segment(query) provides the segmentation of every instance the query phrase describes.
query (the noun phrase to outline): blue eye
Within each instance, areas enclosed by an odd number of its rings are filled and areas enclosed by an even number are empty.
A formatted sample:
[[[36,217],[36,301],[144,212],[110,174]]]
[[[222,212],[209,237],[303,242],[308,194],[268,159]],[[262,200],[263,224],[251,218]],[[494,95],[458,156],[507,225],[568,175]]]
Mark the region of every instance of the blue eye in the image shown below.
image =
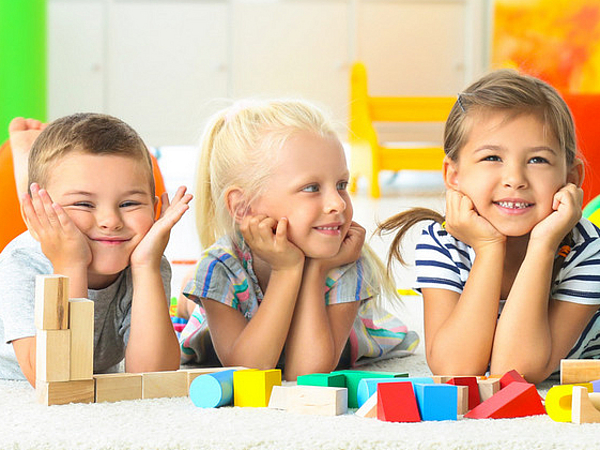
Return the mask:
[[[501,160],[501,158],[499,156],[495,155],[491,155],[484,157],[482,161],[500,162]]]
[[[87,202],[77,202],[72,205],[75,206],[83,208],[93,208],[93,206],[91,203]]]
[[[121,204],[120,207],[124,208],[137,206],[141,204],[140,203],[135,201],[126,201]]]
[[[529,162],[535,164],[542,164],[550,162],[545,158],[538,156],[537,156],[530,159]]]
[[[306,186],[302,190],[303,192],[307,192],[314,193],[319,191],[319,186],[315,184],[314,184]]]
[[[346,190],[348,185],[348,181],[342,181],[337,184],[337,189],[340,190]]]

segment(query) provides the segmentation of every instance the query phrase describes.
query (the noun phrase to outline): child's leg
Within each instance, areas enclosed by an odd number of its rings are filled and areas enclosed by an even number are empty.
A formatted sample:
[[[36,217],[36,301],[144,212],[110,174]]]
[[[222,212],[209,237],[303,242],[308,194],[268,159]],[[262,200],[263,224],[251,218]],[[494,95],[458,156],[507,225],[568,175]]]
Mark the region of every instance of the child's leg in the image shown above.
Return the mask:
[[[35,119],[26,119],[21,117],[17,117],[12,120],[9,125],[9,133],[12,152],[15,180],[17,191],[19,198],[27,191],[28,173],[28,169],[27,164],[29,152],[34,141],[41,132],[47,125]]]

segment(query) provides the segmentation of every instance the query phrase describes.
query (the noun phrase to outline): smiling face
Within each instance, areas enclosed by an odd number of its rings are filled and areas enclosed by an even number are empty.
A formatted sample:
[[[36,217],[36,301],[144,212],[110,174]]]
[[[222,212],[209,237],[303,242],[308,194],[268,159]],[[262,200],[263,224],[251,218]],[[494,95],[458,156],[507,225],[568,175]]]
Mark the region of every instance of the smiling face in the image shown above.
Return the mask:
[[[328,258],[337,254],[351,224],[353,210],[349,195],[346,189],[349,175],[343,148],[336,137],[323,137],[307,132],[301,132],[288,140],[282,148],[274,171],[267,181],[263,195],[250,205],[250,213],[255,214],[265,214],[277,220],[283,217],[289,218],[288,239],[302,250],[308,258]]]
[[[524,113],[515,115],[500,111],[495,111],[472,118],[468,140],[460,150],[458,161],[445,161],[444,174],[447,187],[460,191],[472,200],[478,213],[487,220],[500,232],[506,236],[523,236],[531,232],[535,225],[552,213],[553,195],[569,181],[579,183],[575,173],[576,167],[568,167],[565,154],[554,135],[537,115]]]
[[[92,261],[88,269],[88,286],[95,289],[107,286],[115,280],[119,273],[129,265],[132,252],[154,223],[154,197],[152,193],[148,170],[143,163],[129,157],[110,155],[97,155],[75,152],[61,159],[52,166],[46,188],[53,201],[62,206],[72,221],[85,236],[92,252]]]

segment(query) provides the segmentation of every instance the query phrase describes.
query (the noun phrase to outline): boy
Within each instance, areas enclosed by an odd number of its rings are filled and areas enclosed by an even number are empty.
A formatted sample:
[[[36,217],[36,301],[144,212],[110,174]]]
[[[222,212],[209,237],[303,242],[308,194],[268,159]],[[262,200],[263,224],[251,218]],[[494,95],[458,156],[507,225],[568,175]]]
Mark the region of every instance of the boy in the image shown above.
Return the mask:
[[[28,230],[10,243],[0,255],[0,378],[25,378],[35,387],[35,350],[34,295],[36,275],[56,273],[70,277],[70,298],[91,298],[95,303],[94,326],[94,373],[110,371],[125,358],[125,371],[140,372],[178,369],[179,363],[178,343],[168,313],[170,268],[163,254],[172,228],[188,208],[191,197],[183,187],[178,190],[170,206],[165,193],[160,219],[154,220],[156,202],[150,157],[142,140],[132,128],[116,118],[99,114],[75,114],[55,121],[43,130],[32,146],[29,158],[30,193],[22,197],[22,211]]]

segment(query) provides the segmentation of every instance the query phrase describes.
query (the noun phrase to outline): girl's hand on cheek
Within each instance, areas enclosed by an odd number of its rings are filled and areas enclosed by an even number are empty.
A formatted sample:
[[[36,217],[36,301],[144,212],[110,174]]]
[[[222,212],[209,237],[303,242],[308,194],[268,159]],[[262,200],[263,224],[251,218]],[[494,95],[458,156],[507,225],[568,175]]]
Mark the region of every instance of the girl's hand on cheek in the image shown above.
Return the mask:
[[[31,196],[25,194],[22,199],[22,211],[28,228],[32,234],[40,243],[44,254],[52,263],[56,271],[67,268],[88,267],[92,260],[92,252],[86,237],[76,226],[61,206],[53,202],[48,192],[34,183],[31,187]]]
[[[323,270],[328,271],[334,268],[357,261],[359,259],[365,241],[366,231],[362,226],[353,221],[340,247],[339,251],[335,256],[326,259],[312,260],[319,263]]]
[[[456,190],[449,189],[446,193],[446,229],[451,235],[470,246],[476,251],[488,245],[503,244],[506,239],[488,220],[478,214],[472,201],[469,197]]]
[[[558,191],[554,196],[552,206],[553,212],[535,226],[531,232],[530,241],[541,242],[546,242],[554,252],[562,240],[578,222],[582,216],[583,190],[570,182]]]
[[[283,270],[303,266],[305,257],[302,251],[287,239],[287,231],[289,222],[287,218],[281,218],[278,222],[274,219],[265,215],[245,216],[240,226],[240,230],[246,242],[252,251],[257,256],[269,264],[272,270]]]

